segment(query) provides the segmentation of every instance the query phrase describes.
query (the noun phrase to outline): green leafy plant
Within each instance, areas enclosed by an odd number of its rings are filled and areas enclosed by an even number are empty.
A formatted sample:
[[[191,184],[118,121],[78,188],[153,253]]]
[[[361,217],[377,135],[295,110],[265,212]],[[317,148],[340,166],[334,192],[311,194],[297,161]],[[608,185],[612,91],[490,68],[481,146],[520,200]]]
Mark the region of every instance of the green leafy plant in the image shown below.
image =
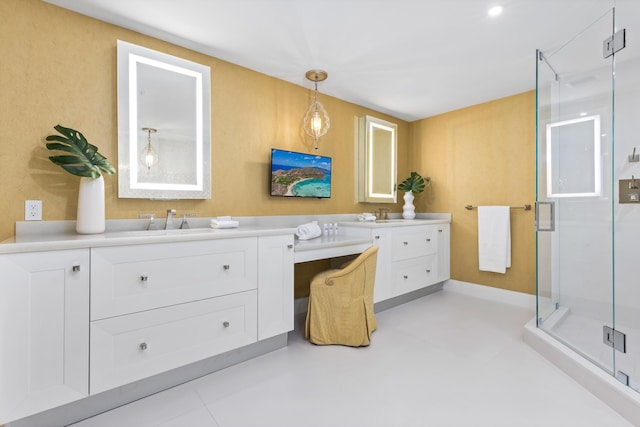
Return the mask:
[[[98,153],[98,148],[88,142],[84,135],[76,130],[58,125],[54,127],[62,135],[50,135],[46,137],[46,141],[57,141],[46,143],[46,147],[50,150],[62,151],[69,154],[56,155],[48,157],[51,161],[73,175],[95,179],[101,177],[101,171],[107,174],[114,174],[115,170],[106,158]]]
[[[411,192],[415,194],[423,192],[426,186],[425,179],[421,175],[416,172],[411,172],[410,176],[401,183],[398,187],[399,190],[405,192]]]

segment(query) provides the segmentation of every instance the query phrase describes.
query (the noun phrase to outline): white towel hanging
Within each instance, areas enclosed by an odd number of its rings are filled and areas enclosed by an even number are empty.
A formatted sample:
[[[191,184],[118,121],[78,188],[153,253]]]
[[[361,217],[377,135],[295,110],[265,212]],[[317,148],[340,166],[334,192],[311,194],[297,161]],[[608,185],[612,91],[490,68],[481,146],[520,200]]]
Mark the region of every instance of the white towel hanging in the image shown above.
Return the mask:
[[[506,274],[506,268],[511,267],[511,249],[510,226],[510,206],[478,206],[478,237],[479,259],[479,270]]]

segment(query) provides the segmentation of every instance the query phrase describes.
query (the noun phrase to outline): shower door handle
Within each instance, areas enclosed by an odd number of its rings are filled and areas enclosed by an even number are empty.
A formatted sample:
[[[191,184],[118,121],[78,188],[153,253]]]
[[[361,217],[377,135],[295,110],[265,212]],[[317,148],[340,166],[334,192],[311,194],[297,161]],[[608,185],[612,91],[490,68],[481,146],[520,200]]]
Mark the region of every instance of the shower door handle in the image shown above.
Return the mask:
[[[535,227],[537,232],[546,231],[555,231],[555,201],[536,201],[535,206]]]

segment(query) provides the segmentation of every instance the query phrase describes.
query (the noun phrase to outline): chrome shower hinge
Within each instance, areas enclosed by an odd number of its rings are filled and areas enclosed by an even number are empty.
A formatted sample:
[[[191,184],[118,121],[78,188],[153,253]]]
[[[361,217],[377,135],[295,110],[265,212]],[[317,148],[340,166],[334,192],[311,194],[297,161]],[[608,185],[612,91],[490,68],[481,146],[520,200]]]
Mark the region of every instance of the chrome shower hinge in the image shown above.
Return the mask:
[[[618,31],[608,38],[603,41],[603,56],[605,59],[609,57],[615,53],[623,49],[626,45],[626,28]]]
[[[626,335],[623,333],[605,325],[603,327],[603,343],[608,346],[614,348],[614,349],[623,353],[626,353]]]

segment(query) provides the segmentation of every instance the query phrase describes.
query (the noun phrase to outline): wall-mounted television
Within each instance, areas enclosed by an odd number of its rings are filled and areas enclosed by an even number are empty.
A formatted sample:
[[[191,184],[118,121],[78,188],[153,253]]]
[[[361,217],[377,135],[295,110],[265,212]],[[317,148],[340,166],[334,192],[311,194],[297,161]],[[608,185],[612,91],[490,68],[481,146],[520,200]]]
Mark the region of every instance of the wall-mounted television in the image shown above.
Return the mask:
[[[332,159],[328,157],[276,149],[271,149],[271,179],[270,192],[271,196],[321,198],[331,198],[331,175]]]

